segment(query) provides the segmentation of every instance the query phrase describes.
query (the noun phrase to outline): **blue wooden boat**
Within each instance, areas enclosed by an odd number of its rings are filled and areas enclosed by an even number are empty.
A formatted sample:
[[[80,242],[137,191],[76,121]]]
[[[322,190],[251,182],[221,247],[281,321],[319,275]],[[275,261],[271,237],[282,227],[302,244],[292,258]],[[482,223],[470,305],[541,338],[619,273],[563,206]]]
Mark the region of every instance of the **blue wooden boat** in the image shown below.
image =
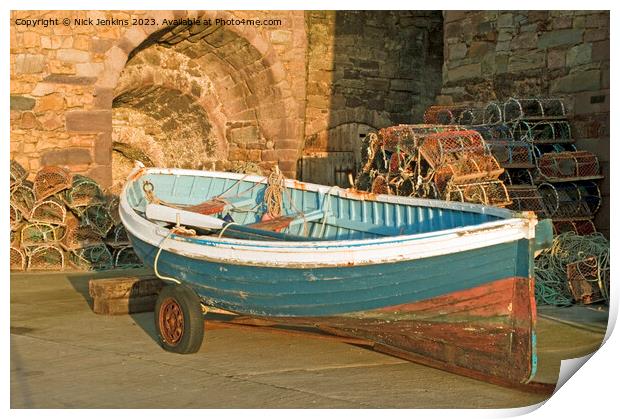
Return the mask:
[[[138,256],[171,286],[165,287],[156,304],[155,322],[163,348],[180,353],[197,352],[203,339],[203,314],[216,307],[247,318],[267,320],[272,324],[311,326],[344,337],[365,339],[377,350],[477,378],[500,383],[524,383],[531,380],[536,370],[535,305],[533,295],[533,253],[549,244],[552,233],[550,223],[538,221],[533,213],[518,213],[499,208],[462,203],[389,196],[286,180],[280,186],[281,214],[266,216],[265,199],[272,185],[266,177],[230,173],[137,167],[128,179],[120,198],[120,216]]]

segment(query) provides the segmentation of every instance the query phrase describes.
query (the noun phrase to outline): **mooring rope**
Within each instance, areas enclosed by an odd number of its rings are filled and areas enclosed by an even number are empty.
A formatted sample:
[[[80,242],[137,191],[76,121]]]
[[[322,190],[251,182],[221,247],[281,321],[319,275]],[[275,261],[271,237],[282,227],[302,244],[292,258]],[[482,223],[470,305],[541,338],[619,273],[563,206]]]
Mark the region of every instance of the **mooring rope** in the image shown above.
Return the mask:
[[[274,171],[269,176],[267,180],[267,186],[264,193],[264,202],[268,213],[272,218],[280,217],[282,213],[283,199],[282,193],[283,193],[285,179],[283,174],[282,174],[277,166],[276,166]]]
[[[567,271],[567,264],[582,261],[589,257],[593,257],[597,260],[599,287],[601,283],[600,279],[604,271],[609,270],[609,242],[600,232],[585,236],[580,236],[573,232],[566,232],[555,237],[551,247],[542,252],[535,260],[536,296],[538,304],[548,304],[558,306],[569,306],[573,304],[573,298],[568,286]],[[601,290],[604,296],[607,290]]]

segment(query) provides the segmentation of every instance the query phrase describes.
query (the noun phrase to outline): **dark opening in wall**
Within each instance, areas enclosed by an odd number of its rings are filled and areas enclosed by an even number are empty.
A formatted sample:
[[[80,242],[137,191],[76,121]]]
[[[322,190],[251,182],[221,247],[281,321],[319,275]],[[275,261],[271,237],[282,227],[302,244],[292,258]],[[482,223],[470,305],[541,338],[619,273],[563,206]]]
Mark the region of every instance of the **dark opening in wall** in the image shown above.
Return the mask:
[[[314,11],[305,13],[308,42],[307,67],[307,93],[305,143],[299,171],[302,180],[350,186],[347,177],[337,174],[343,172],[355,174],[359,161],[360,139],[369,131],[392,125],[420,121],[427,106],[433,103],[441,89],[443,56],[443,17],[440,11]]]

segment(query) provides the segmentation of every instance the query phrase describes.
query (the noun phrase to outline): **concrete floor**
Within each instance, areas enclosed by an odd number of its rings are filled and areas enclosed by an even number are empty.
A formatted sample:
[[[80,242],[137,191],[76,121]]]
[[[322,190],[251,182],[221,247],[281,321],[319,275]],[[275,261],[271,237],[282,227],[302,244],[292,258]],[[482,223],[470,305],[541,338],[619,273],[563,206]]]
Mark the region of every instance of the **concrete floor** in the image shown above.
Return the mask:
[[[94,274],[59,274],[40,273],[11,275],[11,408],[353,408],[436,408],[519,407],[541,402],[544,397],[492,385],[412,363],[341,342],[232,329],[207,330],[201,351],[193,355],[177,355],[165,352],[156,344],[152,313],[117,316],[94,315],[88,295],[88,281]],[[560,360],[584,355],[597,349],[604,335],[606,312],[579,308],[575,310],[546,310],[538,322],[539,366],[538,381],[557,382]],[[589,318],[584,327],[572,323],[585,317]],[[567,324],[549,318],[570,318]]]

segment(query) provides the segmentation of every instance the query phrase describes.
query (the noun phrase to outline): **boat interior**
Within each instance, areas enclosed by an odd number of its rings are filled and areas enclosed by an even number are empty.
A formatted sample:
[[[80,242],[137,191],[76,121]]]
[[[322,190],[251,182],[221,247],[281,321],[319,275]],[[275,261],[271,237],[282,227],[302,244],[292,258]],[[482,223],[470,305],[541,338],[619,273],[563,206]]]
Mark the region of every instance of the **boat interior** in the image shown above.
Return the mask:
[[[147,194],[144,189],[145,182],[152,184],[152,193],[161,204],[234,223],[247,232],[240,238],[274,240],[349,240],[374,239],[389,236],[419,234],[481,224],[506,218],[480,211],[461,209],[457,204],[452,208],[446,208],[445,201],[441,201],[444,205],[429,205],[427,200],[421,200],[419,205],[411,203],[382,202],[354,197],[339,197],[335,187],[324,192],[304,189],[301,183],[298,187],[283,187],[278,191],[281,201],[281,214],[277,217],[268,217],[265,196],[268,186],[267,182],[262,183],[249,180],[195,175],[147,173],[129,185],[127,195],[130,206],[139,214],[146,219]],[[197,229],[198,235],[212,235],[213,231]],[[173,225],[162,221],[149,220],[164,226]]]

